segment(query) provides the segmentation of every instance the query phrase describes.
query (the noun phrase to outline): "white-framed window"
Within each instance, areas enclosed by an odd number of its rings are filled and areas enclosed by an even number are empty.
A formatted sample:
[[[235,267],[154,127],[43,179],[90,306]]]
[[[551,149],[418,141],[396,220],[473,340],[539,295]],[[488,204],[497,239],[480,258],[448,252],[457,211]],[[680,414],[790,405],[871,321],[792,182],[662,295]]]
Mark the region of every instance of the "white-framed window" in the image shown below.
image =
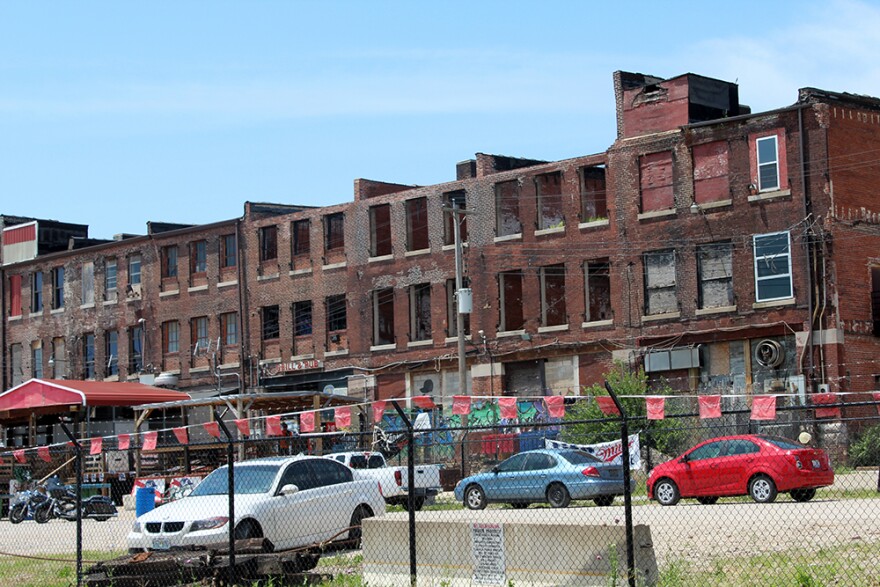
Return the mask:
[[[756,289],[756,301],[760,302],[791,298],[793,293],[791,262],[790,236],[787,231],[753,236]]]
[[[756,139],[756,146],[758,170],[758,187],[759,191],[771,191],[780,189],[779,169],[778,158],[778,139],[776,135]]]
[[[138,254],[134,254],[129,257],[128,261],[129,281],[129,285],[133,286],[141,284],[141,256]]]

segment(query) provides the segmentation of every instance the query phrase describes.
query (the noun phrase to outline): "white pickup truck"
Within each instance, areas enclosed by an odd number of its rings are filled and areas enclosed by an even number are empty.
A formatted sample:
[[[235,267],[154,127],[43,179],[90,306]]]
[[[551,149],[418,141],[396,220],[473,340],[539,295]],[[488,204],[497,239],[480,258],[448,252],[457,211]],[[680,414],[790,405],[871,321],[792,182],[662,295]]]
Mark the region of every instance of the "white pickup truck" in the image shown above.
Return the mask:
[[[357,477],[374,479],[379,482],[385,502],[390,505],[401,505],[406,509],[408,505],[408,494],[410,487],[407,466],[388,466],[381,452],[350,451],[324,455],[355,469]],[[415,469],[415,479],[413,487],[415,510],[420,510],[424,503],[426,498],[435,496],[441,491],[440,474],[440,465],[417,465]]]

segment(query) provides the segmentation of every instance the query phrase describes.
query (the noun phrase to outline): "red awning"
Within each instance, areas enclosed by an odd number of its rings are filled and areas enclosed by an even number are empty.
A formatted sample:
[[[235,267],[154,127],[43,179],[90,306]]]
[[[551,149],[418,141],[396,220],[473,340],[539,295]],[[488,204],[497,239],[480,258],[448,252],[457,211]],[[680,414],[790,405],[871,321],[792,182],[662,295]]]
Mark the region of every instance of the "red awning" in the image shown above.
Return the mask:
[[[0,394],[0,411],[29,410],[46,407],[78,405],[87,406],[128,406],[175,401],[190,399],[189,394],[136,383],[96,381],[32,379]]]

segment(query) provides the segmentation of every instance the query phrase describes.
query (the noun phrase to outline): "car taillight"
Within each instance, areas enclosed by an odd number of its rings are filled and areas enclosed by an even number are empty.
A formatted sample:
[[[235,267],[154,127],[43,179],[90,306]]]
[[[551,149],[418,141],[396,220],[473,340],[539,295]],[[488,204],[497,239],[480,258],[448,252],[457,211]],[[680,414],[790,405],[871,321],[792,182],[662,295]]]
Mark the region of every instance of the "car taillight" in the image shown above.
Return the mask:
[[[796,468],[800,470],[803,469],[803,464],[798,456],[793,455],[789,455],[790,460],[791,460],[796,467]]]
[[[598,477],[600,476],[599,472],[597,468],[592,466],[585,468],[582,472],[583,476],[594,477]]]
[[[396,470],[394,474],[395,481],[398,486],[402,486],[402,473],[400,470]]]

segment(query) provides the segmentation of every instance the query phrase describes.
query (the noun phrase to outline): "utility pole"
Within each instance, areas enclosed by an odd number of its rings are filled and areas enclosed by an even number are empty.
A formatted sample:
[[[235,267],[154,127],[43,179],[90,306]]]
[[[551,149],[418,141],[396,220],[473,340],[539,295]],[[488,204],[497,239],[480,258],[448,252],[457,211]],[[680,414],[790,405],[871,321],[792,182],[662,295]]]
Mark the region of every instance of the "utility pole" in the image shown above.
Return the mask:
[[[459,392],[464,395],[471,395],[467,389],[465,337],[464,328],[464,314],[471,314],[472,304],[472,293],[470,288],[464,288],[463,279],[463,254],[460,224],[463,216],[472,213],[460,207],[458,199],[453,199],[451,208],[443,206],[443,210],[452,214],[455,255],[456,289],[455,297],[456,301],[456,325],[458,356]]]

